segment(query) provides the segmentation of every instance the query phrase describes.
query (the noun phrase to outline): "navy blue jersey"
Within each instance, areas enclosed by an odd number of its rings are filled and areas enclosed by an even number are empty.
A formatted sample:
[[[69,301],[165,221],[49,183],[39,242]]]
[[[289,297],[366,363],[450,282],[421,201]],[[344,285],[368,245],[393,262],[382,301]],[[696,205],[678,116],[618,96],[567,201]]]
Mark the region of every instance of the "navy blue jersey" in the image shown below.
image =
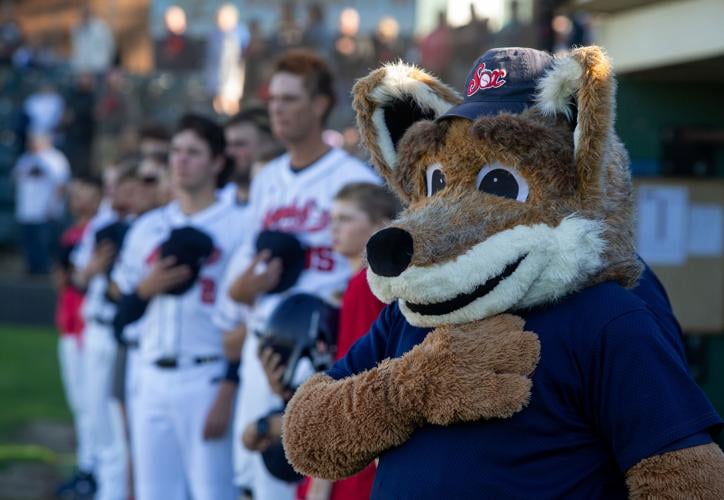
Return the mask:
[[[509,419],[496,419],[445,426],[426,425],[416,430],[407,442],[381,454],[373,494],[373,498],[626,498],[624,472],[647,456],[711,442],[710,434],[722,421],[688,372],[678,327],[672,316],[662,315],[658,308],[670,311],[668,301],[648,275],[634,293],[612,283],[596,285],[569,296],[555,304],[517,312],[526,320],[525,329],[537,333],[541,343],[541,361],[532,376],[533,384],[530,405]],[[401,356],[423,340],[430,330],[410,326],[394,303],[384,310],[370,331],[327,373],[337,380],[376,366],[380,360]]]

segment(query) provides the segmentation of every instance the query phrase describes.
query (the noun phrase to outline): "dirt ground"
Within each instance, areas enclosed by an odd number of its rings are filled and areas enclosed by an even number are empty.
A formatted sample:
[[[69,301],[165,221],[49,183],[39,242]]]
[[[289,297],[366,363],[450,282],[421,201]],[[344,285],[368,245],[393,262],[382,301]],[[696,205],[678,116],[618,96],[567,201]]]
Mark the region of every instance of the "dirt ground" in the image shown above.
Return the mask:
[[[52,499],[54,490],[72,469],[74,446],[74,434],[71,424],[48,421],[37,421],[27,425],[0,444],[0,500]]]

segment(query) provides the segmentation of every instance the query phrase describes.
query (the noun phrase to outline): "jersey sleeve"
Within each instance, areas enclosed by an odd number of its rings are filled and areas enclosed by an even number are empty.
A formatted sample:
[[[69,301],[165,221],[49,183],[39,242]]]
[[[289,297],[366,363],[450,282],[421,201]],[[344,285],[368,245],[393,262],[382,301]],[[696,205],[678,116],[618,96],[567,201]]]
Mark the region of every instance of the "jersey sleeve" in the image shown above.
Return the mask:
[[[642,459],[675,449],[676,444],[686,443],[721,425],[722,421],[704,394],[689,374],[686,361],[667,337],[661,333],[653,317],[647,311],[639,310],[622,315],[608,323],[600,334],[588,369],[584,392],[589,396],[586,406],[596,426],[609,445],[622,471],[626,471]]]
[[[220,292],[217,296],[212,315],[212,320],[215,325],[223,331],[229,331],[238,327],[247,320],[250,308],[233,300],[229,295],[229,289],[231,285],[241,272],[244,271],[252,259],[251,250],[248,241],[244,240],[237,248],[231,258],[224,272],[224,276],[221,282]]]
[[[71,262],[76,269],[83,269],[88,265],[91,259],[95,242],[95,233],[97,229],[96,219],[93,219],[87,224],[80,240],[71,254]]]
[[[389,334],[394,323],[395,306],[387,306],[372,325],[368,333],[353,344],[345,356],[338,361],[327,371],[327,375],[336,380],[345,378],[375,367],[386,357]]]

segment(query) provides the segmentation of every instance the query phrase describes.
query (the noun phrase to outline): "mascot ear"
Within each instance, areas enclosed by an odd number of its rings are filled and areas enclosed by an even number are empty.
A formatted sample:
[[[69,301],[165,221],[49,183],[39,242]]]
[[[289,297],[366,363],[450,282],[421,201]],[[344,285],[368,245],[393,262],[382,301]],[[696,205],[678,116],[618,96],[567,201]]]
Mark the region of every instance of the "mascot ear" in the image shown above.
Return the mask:
[[[603,182],[608,154],[615,139],[613,127],[614,122],[616,85],[610,61],[600,47],[591,46],[575,49],[569,54],[556,60],[553,66],[539,83],[536,107],[546,115],[563,114],[574,127],[574,155],[580,187],[580,193],[585,200],[604,191]]]
[[[353,106],[363,141],[370,152],[373,162],[379,171],[385,178],[389,178],[395,168],[397,144],[408,128],[419,120],[433,120],[463,100],[455,91],[421,69],[401,63],[386,65],[357,81],[353,89]]]

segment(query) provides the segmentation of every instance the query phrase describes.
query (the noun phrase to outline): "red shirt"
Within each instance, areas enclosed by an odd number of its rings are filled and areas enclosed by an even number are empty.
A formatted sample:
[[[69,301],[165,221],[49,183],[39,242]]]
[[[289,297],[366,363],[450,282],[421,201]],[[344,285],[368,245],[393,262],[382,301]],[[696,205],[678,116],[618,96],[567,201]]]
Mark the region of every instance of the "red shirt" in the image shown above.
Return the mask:
[[[336,358],[341,359],[358,339],[365,335],[374,322],[385,305],[372,294],[366,279],[366,268],[362,270],[352,277],[342,298],[342,306],[340,312],[339,332]],[[376,469],[375,464],[372,463],[355,475],[333,483],[330,500],[368,500],[370,497]],[[309,483],[309,478],[306,478],[299,490],[300,498],[305,498]]]
[[[57,329],[61,335],[71,335],[79,337],[83,331],[84,325],[80,311],[83,300],[83,294],[73,286],[67,285],[62,287],[59,291],[55,317]],[[61,237],[61,245],[62,253],[69,256],[70,252],[79,242],[85,229],[85,225],[74,225],[66,230]],[[67,272],[67,262],[63,264]]]

